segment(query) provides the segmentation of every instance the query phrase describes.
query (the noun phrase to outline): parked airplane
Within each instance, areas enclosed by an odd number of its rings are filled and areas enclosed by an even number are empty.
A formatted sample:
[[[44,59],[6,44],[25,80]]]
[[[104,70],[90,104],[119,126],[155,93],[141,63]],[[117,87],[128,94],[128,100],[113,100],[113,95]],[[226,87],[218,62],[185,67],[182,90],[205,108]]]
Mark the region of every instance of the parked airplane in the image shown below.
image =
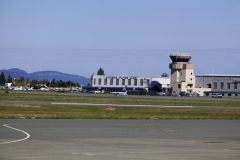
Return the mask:
[[[97,90],[95,91],[91,91],[89,92],[97,94],[100,93],[104,93],[104,90],[101,91]]]
[[[49,91],[49,88],[45,88],[43,87],[38,90],[42,91]]]
[[[23,87],[16,87],[12,88],[12,91],[24,90],[21,88]]]
[[[127,92],[128,91],[124,92],[110,92],[112,93],[116,96],[124,96],[128,95]]]
[[[31,88],[24,88],[24,91],[29,91],[33,90],[33,87],[29,87]]]
[[[156,95],[159,96],[164,96],[167,95],[163,92],[157,92]]]

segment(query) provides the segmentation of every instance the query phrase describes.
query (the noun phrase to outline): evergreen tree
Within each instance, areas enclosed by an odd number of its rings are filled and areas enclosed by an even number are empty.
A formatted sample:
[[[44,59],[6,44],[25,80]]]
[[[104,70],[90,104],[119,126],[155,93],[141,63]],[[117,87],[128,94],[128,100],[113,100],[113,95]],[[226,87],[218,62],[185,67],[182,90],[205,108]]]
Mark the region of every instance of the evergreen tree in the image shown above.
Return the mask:
[[[50,86],[50,82],[48,82],[46,84],[48,88]]]
[[[11,76],[9,74],[7,81],[7,83],[12,83],[13,80]]]
[[[66,81],[65,84],[67,87],[70,86],[74,86],[74,83],[70,81]]]
[[[37,80],[32,80],[31,83],[32,86],[37,86],[38,82]]]
[[[22,82],[20,83],[25,82],[25,80],[23,76],[21,76],[19,80],[19,82]]]
[[[26,82],[29,83],[30,81],[29,77],[28,79],[27,77]]]
[[[160,76],[163,77],[169,77],[167,73],[164,73]]]
[[[60,80],[58,81],[57,82],[57,86],[59,87],[63,87],[63,82],[64,81]]]
[[[52,79],[51,84],[52,87],[56,87],[57,85],[56,79],[54,79],[56,78]]]
[[[100,68],[97,73],[97,75],[105,75],[104,72],[104,71],[100,66]]]
[[[6,79],[4,73],[2,72],[0,76],[0,83],[1,85],[5,85],[6,81]]]

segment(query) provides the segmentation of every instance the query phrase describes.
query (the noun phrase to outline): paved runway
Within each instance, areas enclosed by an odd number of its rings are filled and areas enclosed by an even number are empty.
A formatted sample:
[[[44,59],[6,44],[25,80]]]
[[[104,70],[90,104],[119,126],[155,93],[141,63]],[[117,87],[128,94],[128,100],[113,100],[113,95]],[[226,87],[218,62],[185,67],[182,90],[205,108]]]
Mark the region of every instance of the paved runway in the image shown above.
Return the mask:
[[[201,160],[206,159],[210,160],[229,159],[235,160],[240,158],[240,122],[236,120],[186,120],[188,121],[180,120],[12,120],[0,119],[0,160],[7,160],[13,159],[24,160],[38,160],[42,159],[61,160],[74,160],[78,159],[85,160],[126,160],[141,159],[145,160],[174,159],[182,160],[191,159]]]

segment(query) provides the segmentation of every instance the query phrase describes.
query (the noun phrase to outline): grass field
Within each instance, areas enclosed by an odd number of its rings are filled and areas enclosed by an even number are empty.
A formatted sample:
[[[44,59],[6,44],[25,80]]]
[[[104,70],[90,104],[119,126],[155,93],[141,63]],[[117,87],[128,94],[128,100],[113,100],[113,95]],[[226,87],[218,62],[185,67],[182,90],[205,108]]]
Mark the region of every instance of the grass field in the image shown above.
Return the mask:
[[[25,118],[48,119],[236,119],[240,120],[240,109],[226,109],[229,107],[240,107],[240,101],[216,100],[204,100],[200,98],[190,99],[161,98],[147,97],[132,97],[128,96],[124,97],[106,96],[90,96],[75,94],[77,95],[45,94],[30,94],[16,93],[12,94],[0,93],[0,118]],[[106,107],[94,106],[77,106],[39,105],[19,104],[24,101],[25,102],[60,102],[83,103],[108,104],[132,104],[151,105],[174,106],[208,106],[208,109],[200,108],[154,108],[144,107],[140,108],[136,107],[114,107],[114,110],[106,110]],[[224,109],[215,109],[216,107],[224,106]],[[15,104],[7,103],[5,102],[15,102]]]

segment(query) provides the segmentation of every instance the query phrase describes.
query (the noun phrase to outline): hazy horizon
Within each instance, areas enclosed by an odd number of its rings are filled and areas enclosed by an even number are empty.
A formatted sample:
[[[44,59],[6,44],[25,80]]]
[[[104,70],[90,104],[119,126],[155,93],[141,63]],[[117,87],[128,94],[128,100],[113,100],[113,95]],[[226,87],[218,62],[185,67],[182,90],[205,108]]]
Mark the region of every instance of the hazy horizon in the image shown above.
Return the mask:
[[[92,73],[96,73],[101,66],[104,70],[106,75],[133,75],[160,76],[163,72],[170,73],[169,65],[170,61],[169,54],[173,52],[191,52],[192,56],[191,63],[195,63],[195,74],[239,74],[240,44],[240,21],[238,21],[240,13],[240,0],[203,0],[199,1],[185,0],[123,0],[119,1],[107,0],[42,0],[38,1],[26,0],[0,0],[0,57],[1,59],[0,68],[6,69],[13,68],[21,68],[28,72],[47,70],[52,70],[89,77]]]
[[[138,49],[134,50],[132,49],[128,50],[104,49],[97,50],[85,49],[4,49],[0,48],[1,59],[0,68],[5,69],[17,68],[22,69],[29,73],[48,70],[57,71],[70,74],[78,75],[86,77],[90,77],[94,73],[95,75],[101,66],[104,70],[106,75],[111,75],[115,76],[120,75],[149,76],[161,76],[162,73],[170,74],[169,63],[171,63],[170,54],[179,52],[175,50],[167,50],[155,49],[145,50]],[[204,50],[196,50],[181,52],[182,53],[190,53],[192,56],[190,63],[195,64],[195,75],[204,74],[240,74],[240,67],[237,65],[240,58],[240,49],[206,49]]]

